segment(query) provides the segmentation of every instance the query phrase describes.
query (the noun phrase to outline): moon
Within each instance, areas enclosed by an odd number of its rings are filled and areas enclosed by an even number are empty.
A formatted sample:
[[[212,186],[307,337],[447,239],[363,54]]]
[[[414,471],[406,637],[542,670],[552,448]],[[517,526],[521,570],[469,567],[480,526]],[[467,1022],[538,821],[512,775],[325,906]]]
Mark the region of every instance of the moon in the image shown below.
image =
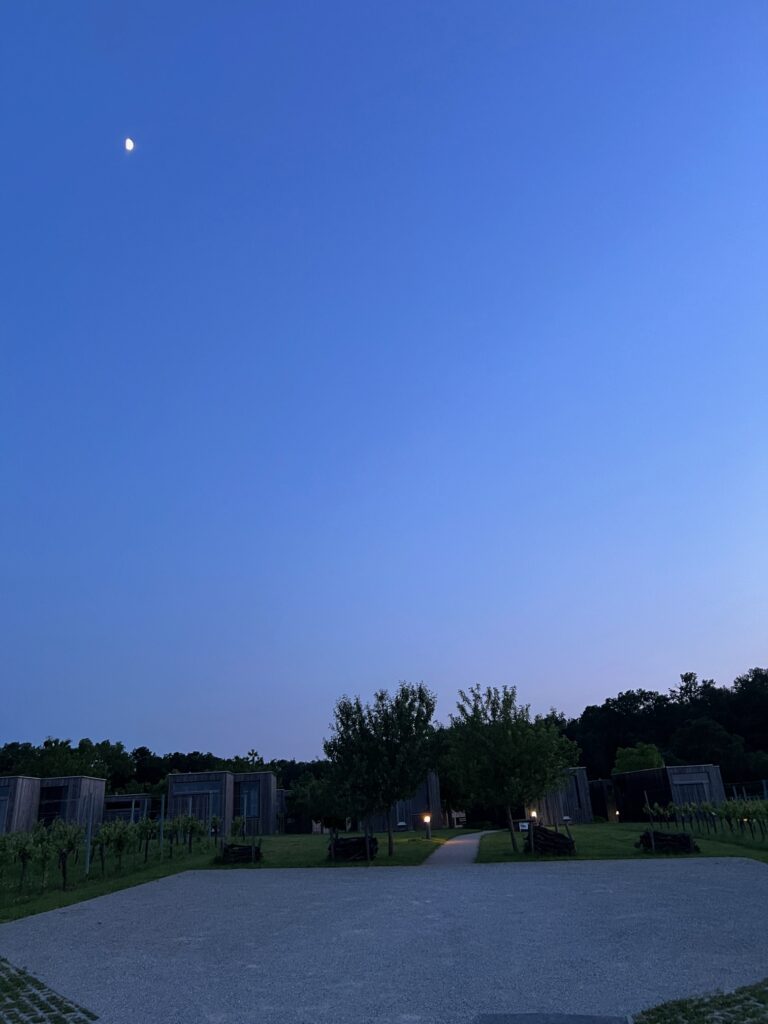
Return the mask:
[[[126,151],[131,152],[134,148],[134,141],[129,137],[125,138],[124,146]]]

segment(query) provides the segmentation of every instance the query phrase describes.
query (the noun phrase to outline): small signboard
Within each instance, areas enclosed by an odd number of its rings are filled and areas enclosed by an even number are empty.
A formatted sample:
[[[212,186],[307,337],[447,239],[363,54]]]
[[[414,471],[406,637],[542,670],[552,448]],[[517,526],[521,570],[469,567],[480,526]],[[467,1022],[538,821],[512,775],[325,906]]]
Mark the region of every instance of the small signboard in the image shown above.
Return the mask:
[[[518,830],[522,832],[529,830],[529,823],[526,821],[522,821],[518,823]]]

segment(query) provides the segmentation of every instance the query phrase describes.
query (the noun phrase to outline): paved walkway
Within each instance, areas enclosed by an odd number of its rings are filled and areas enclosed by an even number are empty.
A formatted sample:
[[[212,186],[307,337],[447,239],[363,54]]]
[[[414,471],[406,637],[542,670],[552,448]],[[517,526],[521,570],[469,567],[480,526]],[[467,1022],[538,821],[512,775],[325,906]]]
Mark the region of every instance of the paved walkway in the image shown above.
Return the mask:
[[[100,1024],[330,1024],[475,1024],[482,1015],[546,1014],[627,1015],[660,1002],[753,983],[765,977],[768,960],[768,866],[750,859],[691,859],[584,861],[468,865],[460,869],[409,867],[192,871],[0,926],[0,956],[37,974],[50,989],[100,1015]]]
[[[424,866],[437,867],[452,867],[474,864],[478,852],[481,838],[484,832],[476,832],[458,836],[448,840],[434,851],[424,863]]]

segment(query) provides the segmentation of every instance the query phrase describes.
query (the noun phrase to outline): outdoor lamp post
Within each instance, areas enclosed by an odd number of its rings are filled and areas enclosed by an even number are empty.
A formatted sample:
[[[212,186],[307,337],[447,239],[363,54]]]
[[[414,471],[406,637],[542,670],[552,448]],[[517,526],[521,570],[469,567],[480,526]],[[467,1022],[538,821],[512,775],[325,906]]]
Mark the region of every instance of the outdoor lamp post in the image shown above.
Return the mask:
[[[431,839],[431,815],[428,813],[423,815],[423,820],[425,825],[426,835],[426,839]]]

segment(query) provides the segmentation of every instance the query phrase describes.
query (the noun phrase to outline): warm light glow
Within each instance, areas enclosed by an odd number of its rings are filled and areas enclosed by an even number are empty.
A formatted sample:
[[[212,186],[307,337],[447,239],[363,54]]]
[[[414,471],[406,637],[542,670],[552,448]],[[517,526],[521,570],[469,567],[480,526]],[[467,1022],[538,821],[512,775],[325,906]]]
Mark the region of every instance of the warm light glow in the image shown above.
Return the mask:
[[[423,820],[425,824],[430,824],[431,820],[431,816],[430,814],[426,814],[423,816]]]
[[[532,811],[531,813],[531,817],[534,819],[538,818],[537,817],[537,813],[536,811]]]
[[[619,816],[620,812],[618,810],[615,812],[616,816]]]
[[[124,145],[127,152],[131,152],[134,148],[134,141],[128,137],[125,141]]]

